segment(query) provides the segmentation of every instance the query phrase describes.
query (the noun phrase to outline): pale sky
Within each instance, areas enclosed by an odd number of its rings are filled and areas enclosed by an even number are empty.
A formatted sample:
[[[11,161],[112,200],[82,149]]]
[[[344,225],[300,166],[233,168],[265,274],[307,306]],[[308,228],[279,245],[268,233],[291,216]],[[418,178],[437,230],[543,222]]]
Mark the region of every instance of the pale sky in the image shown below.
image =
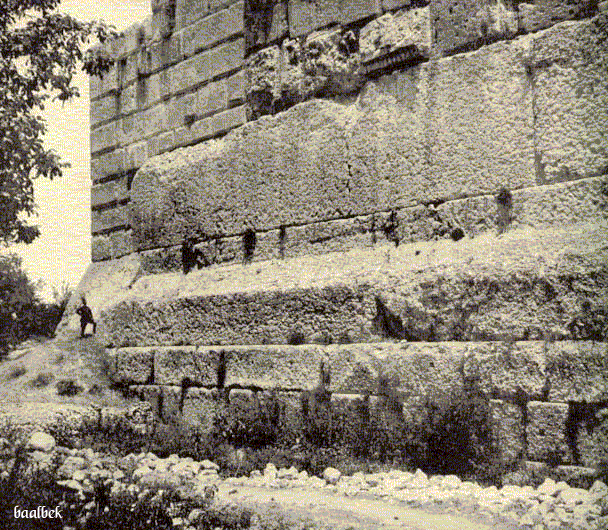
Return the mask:
[[[50,181],[42,178],[35,183],[35,199],[38,205],[39,218],[32,218],[32,222],[40,226],[41,236],[31,245],[13,245],[7,250],[22,255],[24,267],[31,281],[41,279],[45,282],[44,296],[48,297],[53,287],[59,287],[65,280],[75,289],[90,261],[90,174],[89,103],[88,76],[82,72],[75,81],[80,91],[80,97],[64,105],[58,104],[48,105],[44,115],[47,120],[48,129],[45,141],[46,146],[56,150],[64,161],[70,162],[72,167],[65,169],[63,178]],[[87,0],[63,0],[60,9],[82,20],[103,19],[120,30],[144,19],[150,12],[150,0],[106,0],[102,2]]]

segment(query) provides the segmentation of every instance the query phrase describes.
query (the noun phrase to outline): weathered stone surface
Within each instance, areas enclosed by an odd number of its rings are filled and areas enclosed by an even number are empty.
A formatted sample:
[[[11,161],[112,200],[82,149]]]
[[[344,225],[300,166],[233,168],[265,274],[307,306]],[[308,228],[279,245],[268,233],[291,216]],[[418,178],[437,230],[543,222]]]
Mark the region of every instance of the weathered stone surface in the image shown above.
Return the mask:
[[[127,256],[115,260],[95,263],[90,264],[73,294],[66,308],[61,322],[57,330],[57,335],[67,332],[80,332],[80,319],[75,313],[76,308],[81,305],[81,296],[85,296],[88,304],[92,311],[95,319],[99,317],[102,308],[113,304],[118,296],[119,299],[140,274],[141,269],[139,260],[137,256]]]
[[[578,426],[576,441],[576,447],[581,465],[599,469],[608,463],[608,408],[604,407],[599,407],[594,410],[590,416],[584,419]]]
[[[534,401],[527,404],[528,423],[526,429],[527,451],[529,458],[539,461],[550,461],[560,463],[570,463],[572,459],[571,451],[567,441],[566,424],[568,417],[568,405],[564,403],[547,403]]]
[[[299,102],[320,96],[340,96],[353,94],[361,87],[364,81],[360,67],[360,55],[354,51],[358,46],[354,32],[337,29],[331,29],[313,33],[300,40],[284,40],[281,45],[271,46],[251,55],[247,60],[245,66],[247,80],[246,87],[246,99],[253,118],[268,114],[272,114],[290,107]]]
[[[245,33],[247,50],[258,48],[275,40],[286,36],[288,31],[287,12],[287,3],[279,0],[273,0],[271,8],[261,9],[255,9],[254,5],[250,3],[246,3],[244,16],[245,22]]]
[[[28,449],[33,451],[37,451],[50,452],[54,448],[56,443],[54,438],[50,435],[46,433],[38,431],[32,434],[28,442]]]
[[[604,15],[590,21],[558,25],[534,38],[531,69],[533,78],[534,90],[536,153],[540,182],[566,181],[605,173],[608,165],[608,80],[605,74],[608,65],[608,48],[604,45],[608,35],[608,16]]]
[[[140,229],[150,224],[149,237],[141,237],[143,248],[179,243],[185,232],[241,234],[247,218],[257,218],[257,229],[264,230],[286,224],[302,224],[412,205],[419,201],[445,200],[473,194],[494,194],[502,185],[511,189],[536,185],[534,157],[532,96],[523,59],[527,47],[521,39],[506,43],[498,43],[471,54],[438,60],[369,86],[356,105],[341,105],[327,101],[306,102],[269,120],[259,120],[217,142],[205,144],[184,152],[178,151],[141,171],[134,181],[134,205]],[[278,79],[278,65],[272,79],[254,78],[255,91],[268,92],[271,103],[274,96],[273,79]],[[174,209],[171,193],[183,194],[191,204],[179,201],[188,219]],[[277,183],[295,178],[303,183],[288,191]],[[323,190],[324,196],[315,201],[315,190]],[[235,181],[224,177],[228,167]],[[320,166],[325,169],[322,181],[318,175]],[[333,145],[331,154],[320,146]],[[256,189],[255,198],[243,199]],[[315,215],[311,215],[311,204],[317,205]],[[220,123],[223,114],[213,119]],[[265,194],[256,192],[262,185]]]
[[[473,343],[468,345],[466,359],[464,363],[464,377],[471,382],[488,397],[541,399],[546,386],[547,375],[545,351],[546,347],[543,342],[529,342],[507,343],[502,342],[494,343]]]
[[[385,349],[378,349],[374,352],[377,359],[381,382],[377,392],[381,394],[388,390],[381,385],[389,387],[405,399],[412,397],[427,399],[431,402],[446,403],[459,399],[464,389],[462,370],[466,345],[459,343],[441,343],[429,344],[417,343],[397,344]]]
[[[94,208],[124,201],[129,198],[129,191],[127,186],[128,182],[128,177],[124,176],[115,180],[109,181],[102,184],[93,185],[91,188],[91,207]]]
[[[582,225],[561,230],[514,231],[500,237],[486,235],[470,240],[436,242],[432,245],[388,247],[322,257],[304,257],[283,262],[271,261],[222,269],[205,269],[184,275],[173,273],[142,278],[112,307],[107,306],[100,325],[100,339],[114,345],[227,344],[287,343],[296,331],[308,343],[324,332],[335,338],[348,337],[351,342],[374,342],[383,339],[418,341],[466,340],[587,339],[569,325],[574,319],[584,328],[594,322],[595,313],[580,314],[575,300],[586,298],[591,308],[603,306],[608,280],[604,246],[605,230],[596,226]]]
[[[119,349],[116,353],[115,360],[116,371],[112,376],[113,381],[123,384],[130,384],[134,383],[147,384],[151,382],[153,378],[153,371],[155,348],[138,347],[132,348]]]
[[[325,27],[333,22],[336,23],[340,21],[340,3],[329,0],[317,0],[313,2],[308,2],[304,0],[289,0],[288,5],[288,16],[290,36],[295,37],[307,35],[319,28]]]
[[[91,148],[91,154],[96,153],[101,151],[113,149],[118,145],[119,138],[117,125],[120,121],[113,121],[91,130],[90,136]]]
[[[117,228],[125,229],[129,228],[129,207],[124,205],[117,205],[113,207],[95,210],[91,211],[91,233],[95,234]]]
[[[476,46],[493,38],[514,36],[518,30],[518,15],[511,2],[505,2],[494,0],[468,0],[464,1],[452,0],[432,0],[430,4],[435,53],[441,54],[453,52]]]
[[[120,121],[121,124],[116,133],[119,138],[121,143],[126,144],[134,143],[163,131],[167,128],[167,107],[166,103],[160,103],[152,107],[123,117]]]
[[[226,372],[225,386],[237,385],[242,386],[251,386],[269,389],[275,388],[283,390],[311,390],[319,384],[319,364],[327,359],[321,347],[313,345],[303,346],[265,346],[222,349],[226,365]]]
[[[162,387],[155,385],[129,385],[129,392],[135,395],[141,399],[149,403],[155,416],[161,417],[162,411]]]
[[[422,8],[403,10],[393,13],[387,13],[369,23],[361,29],[359,36],[359,50],[364,61],[372,59],[378,56],[411,46],[416,50],[416,54],[421,57],[429,57],[431,47],[431,25],[428,6]]]
[[[100,179],[103,179],[111,175],[121,174],[125,169],[125,149],[117,149],[105,154],[91,157],[91,180],[96,181]]]
[[[220,397],[216,389],[187,388],[182,407],[182,419],[186,424],[196,428],[202,434],[208,434],[212,431],[214,424],[214,417],[220,403]]]
[[[100,261],[110,259],[117,259],[131,253],[135,250],[133,244],[132,234],[131,230],[120,230],[106,235],[101,235],[92,237],[91,245],[92,261]]]
[[[244,3],[241,1],[233,4],[228,7],[208,16],[184,29],[182,50],[185,56],[188,57],[219,42],[223,41],[234,35],[243,31],[243,15]]]
[[[520,407],[503,400],[498,400],[492,399],[490,402],[490,417],[493,441],[496,450],[503,465],[509,465],[518,461],[523,454],[524,450],[524,433],[523,412]]]
[[[189,385],[204,386],[216,386],[218,382],[218,372],[221,352],[215,349],[191,346],[180,346],[169,348],[159,348],[155,350],[154,365],[154,380],[156,384],[165,385],[183,385],[186,380]]]
[[[116,96],[112,94],[90,102],[90,124],[93,126],[98,123],[104,121],[114,118],[118,112]]]
[[[184,391],[181,387],[175,386],[161,386],[162,401],[162,405],[160,413],[163,421],[177,423],[181,415],[181,404],[182,394]]]
[[[181,243],[186,234],[228,235],[242,233],[251,219],[256,219],[257,228],[262,229],[277,224],[303,223],[316,218],[334,217],[351,209],[351,194],[347,191],[345,178],[345,138],[339,126],[340,106],[334,103],[319,101],[291,109],[280,118],[259,120],[221,139],[167,154],[138,172],[132,185],[133,224],[140,249]],[[298,184],[285,188],[284,181],[298,178]],[[333,148],[330,153],[324,147],[331,144]],[[170,201],[171,196],[179,197],[179,201]]]
[[[380,361],[377,356],[383,351],[395,351],[396,345],[388,343],[384,344],[355,344],[329,345],[325,349],[329,358],[328,362],[331,378],[329,388],[332,392],[341,393],[373,394],[378,393],[380,365]]]
[[[423,95],[426,106],[425,120],[427,124],[425,141],[427,168],[425,179],[421,180],[427,200],[435,198],[452,199],[475,194],[494,193],[502,186],[512,189],[535,186],[533,135],[534,131],[533,92],[523,59],[529,47],[523,39],[487,46],[475,52],[429,62],[421,67],[418,93]]]
[[[548,396],[551,401],[559,401],[566,402],[571,401],[592,403],[608,401],[608,344],[604,342],[565,342],[561,341],[547,344],[547,355]]]
[[[519,16],[519,26],[521,31],[527,32],[531,32],[550,27],[562,21],[588,17],[594,13],[596,3],[589,0],[531,0],[518,4]]]

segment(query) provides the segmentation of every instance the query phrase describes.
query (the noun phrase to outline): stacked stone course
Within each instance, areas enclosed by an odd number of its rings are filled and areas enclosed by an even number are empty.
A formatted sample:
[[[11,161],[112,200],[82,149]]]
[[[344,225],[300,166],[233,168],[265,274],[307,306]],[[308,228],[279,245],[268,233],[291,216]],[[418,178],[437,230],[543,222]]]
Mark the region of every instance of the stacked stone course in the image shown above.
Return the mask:
[[[100,339],[114,352],[116,381],[153,403],[159,415],[212,429],[214,412],[233,403],[230,414],[259,409],[272,393],[282,404],[281,428],[295,437],[306,427],[306,401],[316,389],[329,400],[330,415],[358,428],[362,406],[380,421],[397,402],[408,420],[424,421],[426,404],[464,399],[464,393],[479,393],[488,407],[495,447],[504,466],[557,464],[564,477],[587,473],[608,459],[608,352],[606,348],[608,285],[605,244],[608,197],[608,24],[606,4],[589,0],[512,2],[508,0],[441,0],[243,1],[153,0],[151,17],[105,48],[117,63],[102,79],[91,78],[92,264],[79,288],[100,315]],[[204,270],[182,275],[182,243],[192,237]]]

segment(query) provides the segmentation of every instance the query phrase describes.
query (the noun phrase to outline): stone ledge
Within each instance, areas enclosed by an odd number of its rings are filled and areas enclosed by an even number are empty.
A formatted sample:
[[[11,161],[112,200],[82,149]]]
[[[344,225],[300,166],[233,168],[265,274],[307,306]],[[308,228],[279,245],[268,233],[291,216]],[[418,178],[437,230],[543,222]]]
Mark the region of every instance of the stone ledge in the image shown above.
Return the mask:
[[[595,225],[575,225],[559,230],[524,230],[510,232],[500,237],[483,235],[476,238],[378,248],[291,259],[195,270],[187,274],[169,273],[146,276],[134,284],[114,306],[105,308],[100,328],[104,340],[113,345],[230,344],[287,344],[293,332],[300,334],[305,342],[316,342],[327,335],[331,342],[375,342],[381,337],[414,341],[471,340],[579,339],[594,338],[601,340],[604,297],[608,282],[604,244],[607,229]]]

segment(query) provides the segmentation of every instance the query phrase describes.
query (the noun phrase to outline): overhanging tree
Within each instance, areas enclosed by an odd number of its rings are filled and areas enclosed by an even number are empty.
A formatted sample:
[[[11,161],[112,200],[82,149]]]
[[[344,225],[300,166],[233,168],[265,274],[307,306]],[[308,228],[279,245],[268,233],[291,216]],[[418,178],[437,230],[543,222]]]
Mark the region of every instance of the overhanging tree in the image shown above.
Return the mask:
[[[58,12],[59,0],[0,0],[0,241],[7,245],[11,243],[30,243],[40,234],[37,226],[29,224],[27,219],[35,213],[33,180],[40,177],[52,179],[62,175],[62,169],[68,166],[55,152],[44,147],[43,142],[46,125],[40,113],[50,98],[65,102],[78,95],[78,90],[71,82],[80,65],[90,75],[99,75],[108,69],[112,62],[111,58],[101,52],[86,51],[95,37],[102,42],[115,34],[111,27],[102,22],[82,22],[68,15]]]

